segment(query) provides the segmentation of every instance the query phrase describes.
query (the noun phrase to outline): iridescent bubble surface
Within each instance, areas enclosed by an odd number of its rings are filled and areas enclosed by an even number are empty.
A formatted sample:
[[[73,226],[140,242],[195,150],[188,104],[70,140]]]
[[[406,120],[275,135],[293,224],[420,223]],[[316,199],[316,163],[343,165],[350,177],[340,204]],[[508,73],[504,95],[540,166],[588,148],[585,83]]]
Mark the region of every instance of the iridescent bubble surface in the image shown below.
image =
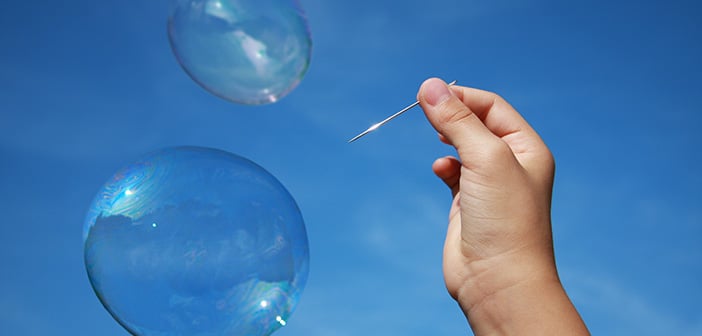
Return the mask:
[[[168,24],[169,39],[176,58],[190,77],[211,93],[233,102],[247,104],[262,104],[275,102],[287,94],[297,86],[308,69],[311,53],[311,40],[307,22],[298,0],[172,0]]]
[[[296,305],[307,279],[309,262],[308,243],[303,219],[294,199],[277,179],[261,167],[242,157],[218,150],[198,147],[177,147],[154,152],[117,172],[99,191],[90,208],[84,226],[84,253],[86,269],[95,293],[113,317],[134,335],[268,335],[285,324]]]

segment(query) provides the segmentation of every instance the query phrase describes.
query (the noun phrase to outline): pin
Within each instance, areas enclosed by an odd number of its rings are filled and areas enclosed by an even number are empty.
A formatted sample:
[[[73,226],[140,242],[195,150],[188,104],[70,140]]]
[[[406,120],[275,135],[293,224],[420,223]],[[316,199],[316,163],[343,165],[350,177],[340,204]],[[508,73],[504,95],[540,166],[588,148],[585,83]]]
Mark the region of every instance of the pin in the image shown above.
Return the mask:
[[[373,125],[366,130],[349,140],[348,143],[351,143],[371,132],[374,131],[396,117],[411,109],[419,104],[419,101],[417,101],[399,111],[385,119]],[[454,85],[458,81],[454,80],[447,85],[449,86]]]

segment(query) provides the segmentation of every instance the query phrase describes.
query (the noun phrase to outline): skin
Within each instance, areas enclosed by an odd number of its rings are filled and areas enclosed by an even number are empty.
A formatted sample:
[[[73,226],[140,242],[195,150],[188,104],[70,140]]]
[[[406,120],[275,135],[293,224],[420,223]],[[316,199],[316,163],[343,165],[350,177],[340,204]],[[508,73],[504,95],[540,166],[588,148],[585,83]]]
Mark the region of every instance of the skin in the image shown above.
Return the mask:
[[[551,229],[550,208],[555,165],[551,152],[538,135],[513,107],[495,93],[455,85],[450,87],[441,79],[431,78],[422,84],[417,96],[428,120],[438,132],[440,140],[456,148],[459,157],[442,157],[433,162],[433,171],[450,188],[453,198],[444,250],[443,265],[445,282],[449,293],[458,303],[476,335],[589,335],[587,328],[565,292],[559,279],[554,258]]]

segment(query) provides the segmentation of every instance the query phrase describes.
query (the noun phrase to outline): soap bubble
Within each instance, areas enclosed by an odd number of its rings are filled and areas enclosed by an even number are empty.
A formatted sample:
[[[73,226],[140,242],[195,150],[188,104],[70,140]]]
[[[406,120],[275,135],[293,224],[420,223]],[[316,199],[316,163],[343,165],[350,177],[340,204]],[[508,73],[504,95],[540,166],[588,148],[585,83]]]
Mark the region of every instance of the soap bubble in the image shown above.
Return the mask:
[[[169,40],[176,58],[191,78],[213,94],[233,102],[253,105],[276,102],[298,85],[308,68],[311,52],[311,40],[305,16],[297,0],[171,0],[171,7],[168,23]]]
[[[268,335],[285,324],[297,303],[307,279],[309,258],[307,237],[301,213],[292,197],[276,178],[255,163],[233,154],[213,149],[194,147],[177,147],[154,152],[117,172],[99,191],[88,212],[83,231],[85,264],[89,278],[95,292],[104,306],[117,321],[134,335]]]

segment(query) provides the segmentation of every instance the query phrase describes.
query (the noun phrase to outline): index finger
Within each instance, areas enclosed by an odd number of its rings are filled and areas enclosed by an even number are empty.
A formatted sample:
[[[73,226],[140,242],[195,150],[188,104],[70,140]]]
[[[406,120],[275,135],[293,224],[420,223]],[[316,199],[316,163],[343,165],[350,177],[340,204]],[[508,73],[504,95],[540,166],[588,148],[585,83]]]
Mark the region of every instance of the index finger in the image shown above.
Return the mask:
[[[478,89],[453,85],[450,88],[457,97],[480,118],[489,130],[498,137],[503,138],[511,134],[522,132],[526,132],[532,135],[536,133],[523,117],[506,101],[501,97],[495,93]]]

